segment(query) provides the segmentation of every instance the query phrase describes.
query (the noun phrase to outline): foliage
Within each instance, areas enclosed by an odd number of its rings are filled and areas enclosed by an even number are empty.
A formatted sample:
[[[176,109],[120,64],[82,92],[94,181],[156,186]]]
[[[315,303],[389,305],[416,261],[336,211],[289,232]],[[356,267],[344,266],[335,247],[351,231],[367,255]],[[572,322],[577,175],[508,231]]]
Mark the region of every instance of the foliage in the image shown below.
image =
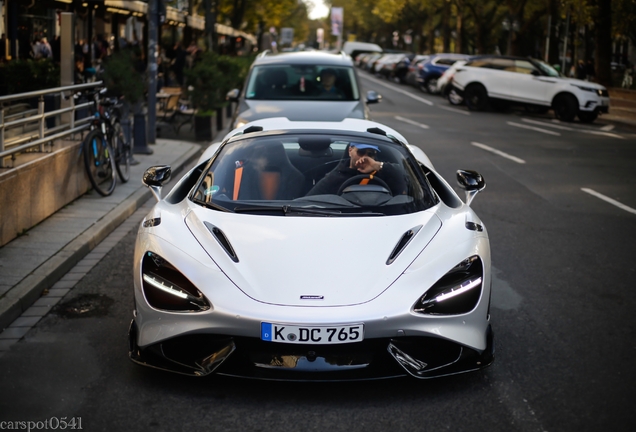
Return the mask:
[[[133,48],[125,48],[114,53],[109,57],[105,64],[103,78],[104,82],[110,93],[120,96],[124,96],[124,99],[132,105],[139,101],[144,97],[145,87],[144,75],[140,63],[140,53]]]
[[[40,59],[38,60],[29,59],[25,60],[17,60],[2,64],[0,64],[0,94],[14,94],[40,90],[60,86],[60,71],[59,66],[52,61],[47,59]]]
[[[186,78],[190,97],[195,108],[200,112],[211,112],[224,106],[226,93],[230,90],[241,86],[251,63],[253,59],[220,55],[213,52],[204,52],[192,68],[185,71]]]

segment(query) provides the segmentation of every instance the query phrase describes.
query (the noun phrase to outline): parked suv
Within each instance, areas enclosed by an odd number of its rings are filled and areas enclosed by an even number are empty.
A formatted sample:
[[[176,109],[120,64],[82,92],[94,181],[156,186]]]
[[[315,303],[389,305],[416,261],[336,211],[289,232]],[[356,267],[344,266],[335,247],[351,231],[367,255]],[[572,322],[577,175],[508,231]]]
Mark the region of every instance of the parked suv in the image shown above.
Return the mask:
[[[452,80],[452,85],[462,97],[470,110],[483,110],[488,108],[490,101],[499,101],[531,107],[540,112],[546,112],[552,107],[557,118],[564,121],[572,122],[577,115],[582,122],[593,122],[600,113],[609,113],[609,97],[607,89],[599,84],[565,77],[549,65],[539,60],[530,58],[493,56],[482,56],[470,59],[465,65],[458,68]]]
[[[236,88],[227,93],[227,99],[237,103],[231,123],[233,129],[255,120],[272,117],[285,117],[292,121],[340,121],[346,118],[370,119],[370,112],[367,105],[378,102],[382,98],[375,91],[368,91],[365,99],[361,94],[358,77],[351,57],[343,53],[336,54],[316,51],[308,52],[289,52],[277,54],[266,52],[258,56],[251,67],[242,91]],[[335,77],[335,83],[329,92],[323,91],[324,76],[329,74]]]
[[[443,53],[431,55],[427,62],[422,62],[418,65],[419,73],[417,79],[418,86],[421,90],[435,95],[438,91],[437,86],[437,81],[447,69],[459,60],[467,60],[470,56],[462,54],[448,54]]]

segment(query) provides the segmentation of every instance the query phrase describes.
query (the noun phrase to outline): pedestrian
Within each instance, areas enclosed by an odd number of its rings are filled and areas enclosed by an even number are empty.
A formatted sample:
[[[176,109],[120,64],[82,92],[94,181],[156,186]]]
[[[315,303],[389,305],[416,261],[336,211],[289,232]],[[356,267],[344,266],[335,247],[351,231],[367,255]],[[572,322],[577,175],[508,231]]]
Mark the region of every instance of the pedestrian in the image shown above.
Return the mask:
[[[39,45],[41,56],[40,54],[40,58],[48,59],[52,59],[53,57],[53,52],[51,46],[48,41],[46,37],[42,37]]]
[[[175,73],[178,83],[181,88],[184,84],[184,69],[186,62],[187,52],[183,48],[180,42],[177,42],[174,47],[174,57],[172,61],[172,68]]]
[[[581,80],[585,80],[587,76],[587,69],[583,60],[581,59],[580,59],[577,66],[576,71],[576,78]]]
[[[594,63],[592,59],[591,59],[587,61],[586,69],[587,79],[589,81],[594,81],[595,77],[595,70]]]

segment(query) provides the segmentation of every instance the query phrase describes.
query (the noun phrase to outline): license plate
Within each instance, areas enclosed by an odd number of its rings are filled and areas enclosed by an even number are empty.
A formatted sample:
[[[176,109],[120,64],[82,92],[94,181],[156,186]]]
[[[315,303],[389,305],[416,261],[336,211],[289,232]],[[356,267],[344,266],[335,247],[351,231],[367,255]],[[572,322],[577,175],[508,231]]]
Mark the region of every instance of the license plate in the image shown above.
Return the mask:
[[[284,343],[307,344],[337,344],[357,342],[364,340],[363,328],[363,324],[327,326],[300,326],[292,325],[261,322],[261,340],[266,341]]]

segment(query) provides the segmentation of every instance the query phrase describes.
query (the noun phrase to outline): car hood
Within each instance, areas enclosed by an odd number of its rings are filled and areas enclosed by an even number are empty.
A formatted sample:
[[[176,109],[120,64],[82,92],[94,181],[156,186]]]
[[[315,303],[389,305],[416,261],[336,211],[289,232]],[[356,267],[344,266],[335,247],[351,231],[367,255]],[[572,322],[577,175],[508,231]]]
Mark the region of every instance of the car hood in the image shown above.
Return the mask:
[[[565,81],[577,86],[585,87],[594,89],[603,90],[605,89],[605,87],[599,84],[593,82],[587,81],[582,80],[574,78],[560,78]]]
[[[365,118],[364,105],[361,101],[322,101],[318,100],[304,101],[269,101],[243,100],[239,109],[238,119],[246,123],[264,118],[279,117],[285,117],[292,121],[340,121],[345,118]]]
[[[407,215],[384,217],[332,217],[266,216],[226,213],[197,207],[185,217],[185,222],[192,234],[229,279],[246,295],[260,302],[279,305],[316,307],[321,306],[344,306],[368,302],[382,293],[402,274],[441,229],[442,223],[432,210]],[[412,229],[418,231],[393,262],[387,264],[389,257],[405,234]],[[213,226],[219,229],[234,251],[238,260],[234,261],[222,246],[223,238],[213,234]]]

